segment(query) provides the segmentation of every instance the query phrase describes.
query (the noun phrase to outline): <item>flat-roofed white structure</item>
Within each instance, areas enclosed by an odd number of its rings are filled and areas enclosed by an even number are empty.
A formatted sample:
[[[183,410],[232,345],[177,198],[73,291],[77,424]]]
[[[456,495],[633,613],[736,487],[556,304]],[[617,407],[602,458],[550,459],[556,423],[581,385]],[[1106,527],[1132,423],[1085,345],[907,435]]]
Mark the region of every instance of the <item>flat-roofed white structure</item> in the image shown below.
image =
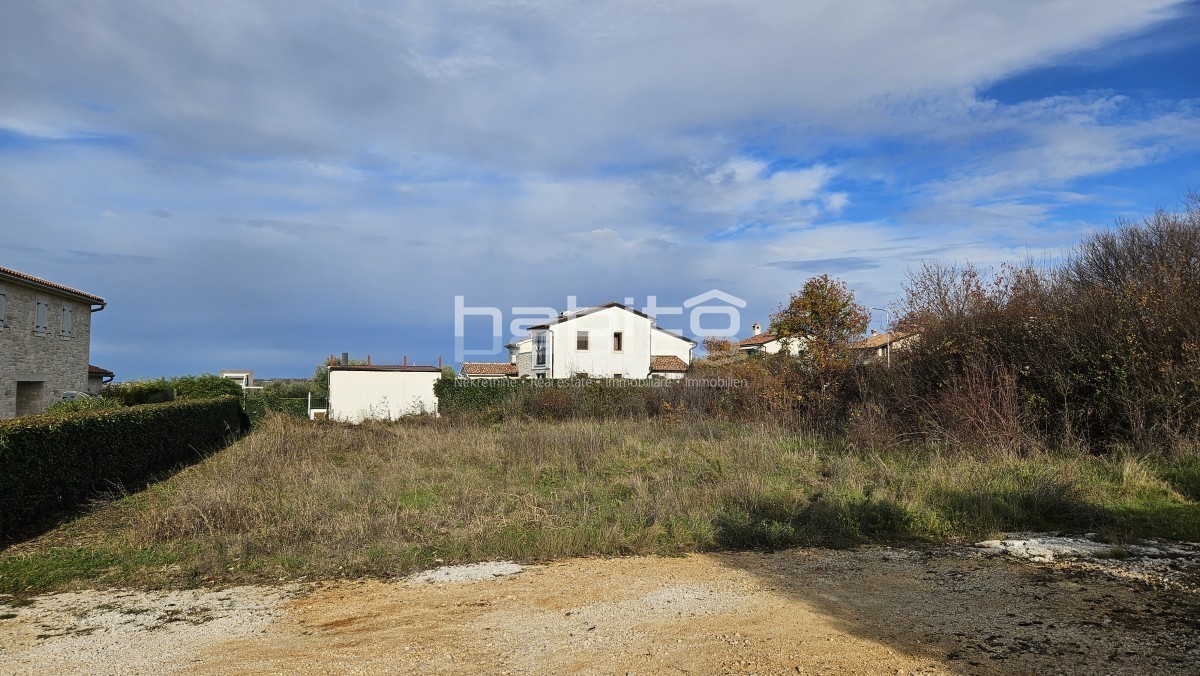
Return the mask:
[[[437,400],[433,386],[441,376],[441,369],[433,366],[337,365],[329,368],[329,388],[328,419],[356,423],[365,420],[394,420],[407,415],[437,412]]]

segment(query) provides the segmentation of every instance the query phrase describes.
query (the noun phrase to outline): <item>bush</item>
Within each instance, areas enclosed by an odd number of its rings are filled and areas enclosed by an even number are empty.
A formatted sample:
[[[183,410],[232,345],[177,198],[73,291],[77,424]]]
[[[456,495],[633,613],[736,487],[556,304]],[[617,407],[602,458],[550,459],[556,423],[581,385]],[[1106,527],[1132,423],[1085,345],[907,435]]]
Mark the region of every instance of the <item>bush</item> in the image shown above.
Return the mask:
[[[259,390],[246,390],[244,404],[247,415],[252,425],[257,425],[268,413],[276,412],[302,419],[308,419],[308,395],[310,391],[310,385],[306,383],[272,383]],[[325,400],[314,397],[314,405],[321,405]]]
[[[203,374],[198,376],[187,376],[111,384],[105,387],[102,393],[104,397],[116,399],[127,406],[172,401],[176,399],[204,399],[231,395],[241,397],[243,392],[241,387],[236,381],[211,374]]]
[[[40,415],[0,421],[0,535],[11,533],[17,527],[57,509],[71,507],[102,492],[141,482],[181,462],[193,461],[244,431],[244,416],[237,397],[226,397],[105,409],[69,415]]]
[[[921,334],[917,345],[899,355],[894,372],[869,374],[862,392],[871,405],[883,409],[896,432],[991,447],[1025,448],[1040,437],[1104,452],[1124,444],[1163,448],[1190,448],[1200,431],[1200,242],[1200,200],[1192,196],[1184,213],[1159,212],[1139,224],[1124,223],[1088,239],[1055,267],[1009,266],[990,276],[974,268],[928,264],[911,276],[902,305],[902,325]]]
[[[45,409],[44,414],[49,415],[63,415],[115,408],[120,408],[124,406],[119,400],[103,397],[92,397],[90,398],[56,402]]]

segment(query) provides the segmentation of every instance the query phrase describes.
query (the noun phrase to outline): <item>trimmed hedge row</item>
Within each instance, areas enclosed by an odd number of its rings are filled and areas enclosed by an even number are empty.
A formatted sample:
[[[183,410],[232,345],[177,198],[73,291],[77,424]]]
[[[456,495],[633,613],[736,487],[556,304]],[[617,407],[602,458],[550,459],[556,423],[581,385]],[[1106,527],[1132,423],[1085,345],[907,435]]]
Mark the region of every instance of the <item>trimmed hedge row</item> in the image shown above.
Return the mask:
[[[520,416],[538,419],[569,419],[641,418],[682,413],[736,417],[743,415],[750,381],[744,380],[690,377],[686,380],[609,380],[577,378],[554,380],[470,380],[443,378],[435,383],[434,390],[438,400],[438,410],[441,415],[497,420],[510,416]]]
[[[56,416],[42,415],[0,421],[0,537],[50,511],[74,506],[104,490],[140,482],[179,463],[197,459],[245,430],[247,420],[237,397],[225,396],[213,399],[187,400]]]

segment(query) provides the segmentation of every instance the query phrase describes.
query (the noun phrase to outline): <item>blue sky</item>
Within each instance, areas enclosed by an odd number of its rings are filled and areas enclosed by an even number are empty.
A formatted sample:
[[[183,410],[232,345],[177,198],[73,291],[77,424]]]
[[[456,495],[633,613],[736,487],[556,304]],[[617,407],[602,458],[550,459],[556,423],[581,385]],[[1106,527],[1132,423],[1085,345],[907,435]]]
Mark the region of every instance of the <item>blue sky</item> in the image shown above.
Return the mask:
[[[1200,182],[1200,3],[1075,0],[1024,2],[541,2],[127,2],[6,2],[0,14],[0,264],[104,296],[110,306],[94,318],[92,360],[127,379],[248,367],[265,376],[303,376],[332,351],[427,363],[454,356],[454,296],[478,307],[564,306],[569,294],[585,305],[630,297],[671,306],[715,287],[746,300],[742,327],[763,320],[810,276],[828,272],[847,281],[864,304],[881,307],[897,298],[906,270],[926,259],[993,265],[1005,260],[1059,255],[1090,232],[1167,207]],[[472,321],[467,347],[488,345],[487,327]]]

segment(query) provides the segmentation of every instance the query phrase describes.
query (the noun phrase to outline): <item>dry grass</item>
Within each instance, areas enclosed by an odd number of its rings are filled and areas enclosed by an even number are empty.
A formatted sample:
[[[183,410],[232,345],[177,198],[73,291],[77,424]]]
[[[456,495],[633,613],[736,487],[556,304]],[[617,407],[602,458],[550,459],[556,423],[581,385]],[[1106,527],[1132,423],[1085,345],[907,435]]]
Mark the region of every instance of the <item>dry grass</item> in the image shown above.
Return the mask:
[[[144,491],[113,502],[37,540],[14,547],[0,559],[0,591],[14,592],[88,584],[191,584],[287,578],[401,574],[441,563],[507,558],[533,562],[557,557],[849,543],[878,538],[939,538],[1025,529],[1101,531],[1115,538],[1150,535],[1200,540],[1200,512],[1194,499],[1200,463],[1119,454],[1104,458],[1058,453],[993,453],[984,458],[927,447],[880,452],[848,450],[837,442],[796,435],[784,428],[713,421],[578,421],[481,426],[434,421],[353,426],[311,423],[277,415],[224,451]]]

